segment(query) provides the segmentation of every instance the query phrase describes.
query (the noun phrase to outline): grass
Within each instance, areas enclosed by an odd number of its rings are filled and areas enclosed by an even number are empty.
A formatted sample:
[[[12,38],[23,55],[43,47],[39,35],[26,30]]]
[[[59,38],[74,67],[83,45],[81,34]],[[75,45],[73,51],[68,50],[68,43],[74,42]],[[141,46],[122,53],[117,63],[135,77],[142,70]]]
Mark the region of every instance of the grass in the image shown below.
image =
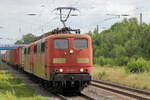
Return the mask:
[[[126,72],[124,67],[111,67],[103,66],[103,67],[95,65],[93,68],[93,78],[96,79],[100,79],[109,81],[118,83],[133,87],[137,88],[146,89],[150,90],[150,72],[138,73],[132,73]]]
[[[46,98],[44,98],[36,95],[33,89],[30,88],[23,83],[22,84],[21,80],[16,79],[6,70],[4,65],[1,62],[0,65],[0,100],[49,100]]]

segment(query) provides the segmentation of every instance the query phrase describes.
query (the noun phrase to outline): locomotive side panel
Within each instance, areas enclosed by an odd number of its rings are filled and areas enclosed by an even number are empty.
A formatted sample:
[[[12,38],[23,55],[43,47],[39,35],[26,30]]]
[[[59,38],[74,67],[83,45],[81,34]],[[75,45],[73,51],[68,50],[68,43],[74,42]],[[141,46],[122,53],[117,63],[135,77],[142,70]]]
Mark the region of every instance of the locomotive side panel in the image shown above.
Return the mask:
[[[19,52],[20,58],[19,56],[20,59],[20,63],[19,61],[20,64],[19,65],[23,70],[24,64],[24,48],[20,48]]]
[[[10,51],[8,49],[6,52],[6,62],[9,63],[10,53]]]
[[[38,52],[40,52],[38,50],[39,46],[36,42],[34,45],[34,53],[33,58],[34,56],[33,63],[34,63],[33,72],[34,75],[38,76],[38,67],[37,67],[39,64],[40,63],[38,59],[39,59],[38,55],[39,56]]]
[[[41,62],[41,66],[39,70],[40,70],[41,75],[40,76],[47,80],[48,80],[48,76],[46,70],[46,54],[47,56],[46,51],[46,44],[47,42],[46,41],[42,41],[41,44],[40,52],[41,50],[40,55],[41,60],[40,58]]]
[[[9,64],[14,65],[15,65],[15,58],[14,60],[15,56],[14,50],[10,50],[9,60]]]
[[[49,80],[49,77],[46,68],[47,70],[46,65],[47,63],[46,54],[47,56],[46,51],[46,43],[47,45],[46,39],[42,39],[42,40],[36,42],[34,46],[34,75],[35,75],[43,79],[48,80]]]
[[[21,58],[20,51],[22,50],[19,50],[23,47],[21,46],[20,46],[14,50],[15,55],[14,53],[15,57],[14,55],[15,58],[15,65],[19,67],[20,67],[21,63],[20,62],[20,56]]]
[[[30,67],[29,65],[30,69],[30,72],[33,73],[34,69],[34,43],[32,43],[30,47],[30,61],[29,59]]]
[[[31,47],[29,46],[28,45],[25,49],[24,60],[24,70],[29,73],[31,73],[30,66],[30,51]]]
[[[44,51],[42,51],[43,44],[46,42],[38,41],[36,44],[35,42],[34,49],[35,47],[34,52],[34,75],[35,75],[41,78],[45,79],[45,62],[44,55]]]
[[[14,61],[14,65],[17,66],[18,65],[19,57],[18,52],[19,48],[15,48],[17,49],[14,49],[14,59],[15,57]]]

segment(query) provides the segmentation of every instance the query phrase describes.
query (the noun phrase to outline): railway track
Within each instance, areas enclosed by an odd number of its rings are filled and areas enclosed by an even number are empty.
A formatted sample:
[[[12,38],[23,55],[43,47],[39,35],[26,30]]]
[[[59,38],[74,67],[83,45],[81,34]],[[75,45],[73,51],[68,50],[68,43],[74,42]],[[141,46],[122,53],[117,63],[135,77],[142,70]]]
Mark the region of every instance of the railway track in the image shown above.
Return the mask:
[[[90,97],[86,95],[81,93],[81,94],[78,95],[73,97],[74,96],[65,96],[61,94],[53,94],[55,95],[62,100],[75,100],[73,99],[78,100],[78,99],[83,100],[95,100],[95,99]]]
[[[71,96],[66,96],[62,94],[51,92],[48,87],[42,86],[42,83],[41,85],[37,79],[36,81],[36,78],[32,76],[32,78],[29,74],[25,73],[22,73],[22,71],[17,71],[19,70],[12,67],[12,66],[6,64],[6,63],[2,63],[5,64],[7,71],[9,68],[9,71],[14,77],[18,79],[23,80],[26,82],[28,83],[26,83],[25,84],[29,83],[28,84],[28,85],[30,84],[29,88],[30,87],[32,88],[34,87],[31,87],[31,84],[37,85],[38,86],[34,88],[34,89],[36,88],[37,90],[35,91],[39,90],[37,89],[38,87],[40,90],[38,91],[43,91],[44,89],[44,95],[45,93],[47,94],[46,97],[49,97],[50,95],[50,99],[52,95],[52,98],[56,98],[56,100],[57,100],[57,98],[61,100],[95,100],[95,99],[90,97],[86,94],[84,94],[80,93],[75,95],[76,96],[73,96],[69,95]],[[24,78],[27,77],[29,78]],[[23,79],[22,78],[23,76]]]
[[[99,80],[92,80],[92,81],[91,85],[95,87],[100,88],[113,92],[123,95],[134,98],[140,100],[150,100],[150,91],[149,91],[138,89],[133,88],[122,85],[117,84],[108,82],[107,81]]]
[[[54,95],[60,99],[63,100],[95,100],[95,99],[89,96],[87,95],[89,94],[77,93],[66,93],[68,94],[64,93],[61,93],[53,91],[53,90],[46,86],[42,84],[39,85],[48,92]],[[32,81],[35,82],[36,78],[35,80]],[[33,79],[34,79],[34,78],[33,77]]]
[[[81,93],[80,96],[81,97],[85,98],[87,100],[95,100],[95,99],[90,97],[86,95]]]

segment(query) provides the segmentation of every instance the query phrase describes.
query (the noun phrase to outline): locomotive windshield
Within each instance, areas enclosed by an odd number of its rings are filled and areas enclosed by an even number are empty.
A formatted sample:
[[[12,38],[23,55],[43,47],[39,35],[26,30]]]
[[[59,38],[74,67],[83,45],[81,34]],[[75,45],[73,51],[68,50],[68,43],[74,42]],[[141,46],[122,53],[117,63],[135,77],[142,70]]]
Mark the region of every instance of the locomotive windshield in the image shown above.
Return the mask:
[[[69,47],[69,43],[68,39],[54,39],[54,48],[57,49],[67,49]]]
[[[74,39],[74,48],[77,49],[84,49],[88,48],[88,40],[86,39],[81,38],[83,39]]]

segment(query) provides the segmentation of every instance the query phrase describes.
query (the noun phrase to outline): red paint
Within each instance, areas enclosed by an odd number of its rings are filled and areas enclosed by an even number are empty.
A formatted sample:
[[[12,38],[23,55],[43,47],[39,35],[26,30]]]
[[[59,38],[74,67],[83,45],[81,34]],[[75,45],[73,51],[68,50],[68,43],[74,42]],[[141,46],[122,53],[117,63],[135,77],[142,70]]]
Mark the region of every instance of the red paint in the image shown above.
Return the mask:
[[[17,66],[21,65],[20,64],[20,53],[19,52],[22,47],[23,46],[19,46],[19,47],[13,50],[10,50],[9,58],[10,64]]]
[[[34,56],[33,58],[34,54],[34,43],[32,43],[30,47],[31,48],[30,55],[30,69],[33,73],[34,64],[33,60],[34,62]]]

